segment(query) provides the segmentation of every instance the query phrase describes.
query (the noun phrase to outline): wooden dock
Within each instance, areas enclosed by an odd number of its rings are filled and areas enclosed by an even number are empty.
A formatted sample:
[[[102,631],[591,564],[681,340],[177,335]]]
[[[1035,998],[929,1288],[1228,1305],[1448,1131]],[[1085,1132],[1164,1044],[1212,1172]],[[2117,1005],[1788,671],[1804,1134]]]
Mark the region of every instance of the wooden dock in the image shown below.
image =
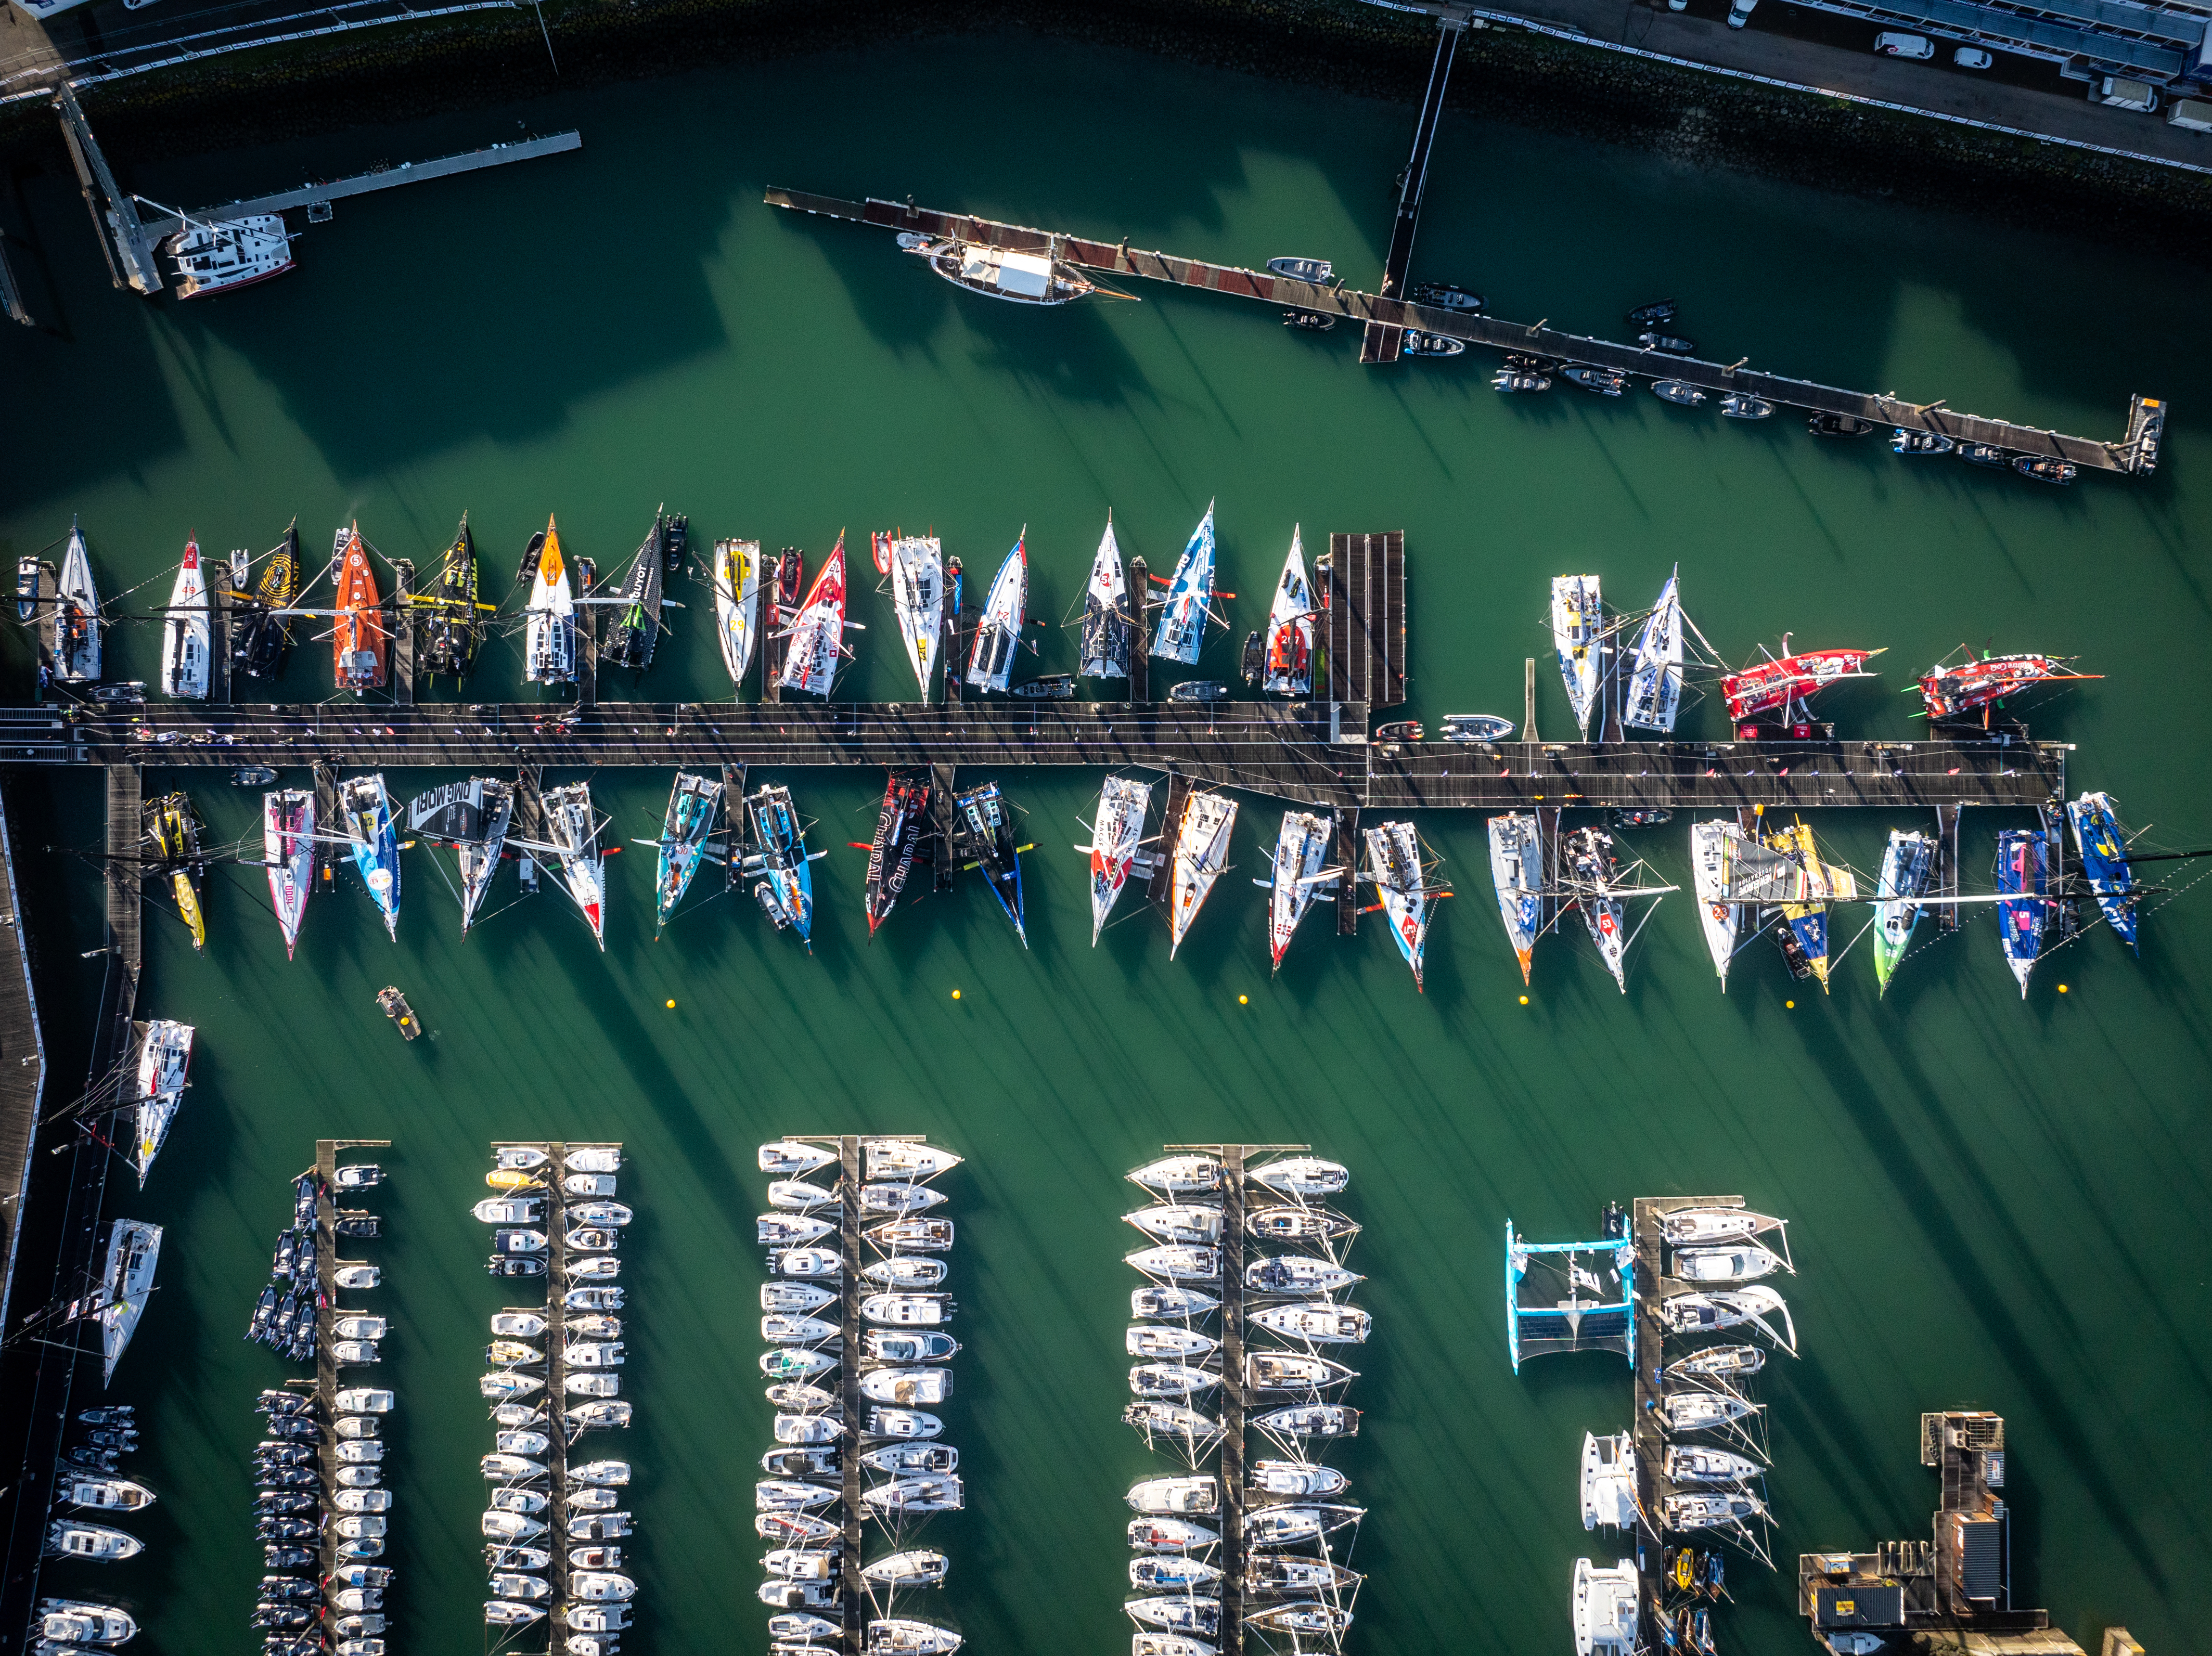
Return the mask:
[[[0,793],[0,1330],[14,1326],[9,1320],[24,1208],[29,1198],[32,1166],[42,1110],[47,1062],[38,1013],[28,938],[24,928],[12,835],[4,793]]]
[[[1468,19],[1463,14],[1448,13],[1439,15],[1439,36],[1414,134],[1411,155],[1399,179],[1400,194],[1385,258],[1381,290],[1384,295],[1402,297],[1406,291],[1425,184],[1450,72]],[[1369,322],[1363,331],[1360,360],[1363,364],[1381,364],[1399,359],[1405,329],[1380,320]]]
[[[1719,395],[1741,392],[1811,414],[1845,415],[1886,426],[1942,434],[1957,440],[1988,443],[2016,453],[2064,458],[2083,468],[2121,475],[2146,475],[2154,467],[2166,406],[2160,399],[2139,397],[2130,401],[2127,433],[2116,442],[2074,436],[2010,422],[1953,411],[1941,399],[1923,403],[1840,388],[1737,366],[1656,354],[1642,348],[1492,317],[1412,304],[1396,297],[1302,282],[1268,272],[1222,265],[1117,243],[873,198],[858,202],[773,187],[765,193],[767,204],[898,232],[914,232],[1040,255],[1112,276],[1145,279],[1349,320],[1365,331],[1369,324],[1419,330],[1503,351],[1612,369],[1644,379],[1670,378]]]
[[[319,1452],[321,1481],[320,1501],[325,1523],[319,1544],[319,1578],[327,1581],[340,1566],[334,1501],[339,1466],[334,1425],[337,1417],[337,1393],[343,1386],[380,1385],[372,1369],[356,1368],[343,1380],[333,1355],[334,1325],[338,1315],[353,1308],[338,1307],[339,1289],[335,1275],[342,1262],[338,1257],[340,1240],[335,1231],[340,1194],[333,1186],[340,1154],[356,1149],[388,1149],[391,1140],[349,1138],[317,1140],[313,1168],[320,1184],[314,1210],[317,1281],[315,1396],[325,1432]]]
[[[1326,563],[1319,573],[1323,609],[1321,619],[1328,702],[1382,708],[1406,701],[1407,610],[1404,537],[1401,531],[1378,534],[1332,533]]]

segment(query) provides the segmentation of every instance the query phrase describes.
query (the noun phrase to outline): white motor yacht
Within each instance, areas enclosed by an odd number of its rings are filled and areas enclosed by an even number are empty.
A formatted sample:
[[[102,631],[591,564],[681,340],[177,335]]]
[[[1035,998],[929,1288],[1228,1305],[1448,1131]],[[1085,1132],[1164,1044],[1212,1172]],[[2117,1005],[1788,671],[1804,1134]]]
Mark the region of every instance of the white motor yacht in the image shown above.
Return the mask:
[[[1577,1559],[1574,1568],[1571,1592],[1571,1611],[1577,1656],[1635,1656],[1640,1647],[1638,1635],[1640,1610],[1640,1582],[1634,1565],[1626,1558],[1609,1568],[1593,1566],[1588,1560]]]
[[[1127,1505],[1140,1513],[1171,1516],[1191,1513],[1212,1513],[1220,1510],[1219,1483],[1212,1475],[1164,1476],[1144,1480],[1132,1485],[1127,1495]]]

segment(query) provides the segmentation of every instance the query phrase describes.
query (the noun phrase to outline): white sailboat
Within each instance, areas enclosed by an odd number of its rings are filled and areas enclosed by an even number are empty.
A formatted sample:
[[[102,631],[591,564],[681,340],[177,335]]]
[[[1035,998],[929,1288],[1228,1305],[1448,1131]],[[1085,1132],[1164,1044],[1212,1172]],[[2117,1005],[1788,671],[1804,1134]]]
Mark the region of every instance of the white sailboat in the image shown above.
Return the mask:
[[[289,961],[293,956],[307,899],[312,891],[316,838],[316,797],[312,792],[288,789],[264,793],[264,856],[271,901],[285,943]]]
[[[573,682],[576,676],[574,596],[553,519],[550,518],[526,609],[526,679],[531,682],[561,683]]]
[[[1270,887],[1270,943],[1273,969],[1277,971],[1298,925],[1322,885],[1345,874],[1344,869],[1324,867],[1334,831],[1333,817],[1317,813],[1285,811],[1279,828],[1270,881],[1258,883]]]
[[[1680,889],[1674,886],[1644,886],[1636,883],[1634,866],[1625,883],[1616,862],[1612,835],[1595,827],[1584,827],[1570,833],[1561,840],[1562,887],[1581,911],[1604,964],[1625,994],[1625,955],[1635,935],[1625,927],[1628,899],[1644,896],[1658,897]]]
[[[1094,948],[1139,856],[1152,785],[1111,775],[1103,781],[1091,846],[1077,848],[1089,851]]]
[[[1487,825],[1492,873],[1501,917],[1524,975],[1524,986],[1530,980],[1534,943],[1544,930],[1543,908],[1544,876],[1538,818],[1532,813],[1514,813],[1490,818]]]
[[[1026,593],[1025,528],[994,576],[974,640],[964,682],[978,689],[1003,693],[1006,690],[1014,658],[1021,641]]]
[[[512,825],[515,785],[498,779],[471,777],[463,782],[447,785],[415,797],[409,807],[409,829],[417,836],[451,847],[456,852],[461,881],[462,931],[465,934],[473,923],[499,864]]]
[[[556,788],[543,794],[543,803],[550,845],[522,846],[556,857],[568,889],[591,927],[596,943],[604,952],[604,909],[605,889],[604,863],[599,843],[599,822],[591,800],[588,784],[578,783]]]
[[[204,700],[210,692],[211,639],[208,596],[196,539],[188,541],[173,585],[163,627],[161,664],[162,690],[175,699]]]
[[[152,1163],[161,1147],[181,1104],[195,1034],[195,1027],[170,1020],[151,1020],[146,1026],[137,1065],[137,1101],[132,1160],[143,1190]]]
[[[1552,582],[1551,621],[1559,661],[1571,707],[1583,737],[1588,739],[1592,715],[1597,706],[1600,681],[1602,610],[1599,578],[1594,574],[1556,576]]]
[[[129,1344],[150,1296],[162,1238],[161,1227],[134,1220],[118,1219],[111,1227],[106,1265],[99,1299],[84,1314],[97,1316],[101,1326],[104,1364],[103,1384],[111,1382],[116,1365]]]
[[[1085,587],[1082,622],[1080,676],[1103,679],[1127,676],[1133,627],[1133,608],[1127,587],[1124,567],[1109,514]]]
[[[1428,898],[1418,834],[1410,822],[1386,822],[1364,829],[1369,864],[1369,877],[1376,889],[1399,949],[1413,973],[1418,992],[1422,991]]]
[[[1261,670],[1261,688],[1270,694],[1298,696],[1311,693],[1315,636],[1314,602],[1297,525],[1294,526],[1293,537],[1272,604]]]
[[[1621,723],[1626,726],[1671,733],[1677,719],[1683,681],[1685,621],[1678,592],[1679,566],[1664,585],[1637,642]]]
[[[1188,795],[1174,852],[1171,898],[1171,959],[1226,864],[1237,804],[1221,793],[1195,789]]]
[[[1701,925],[1723,991],[1741,924],[1742,907],[1728,900],[1729,865],[1744,837],[1736,825],[1722,818],[1693,822],[1690,831],[1693,890],[1698,906]]]
[[[58,598],[52,619],[53,656],[60,677],[73,682],[92,682],[101,676],[101,624],[97,590],[91,573],[87,547],[74,518],[58,581]]]
[[[733,683],[741,685],[750,665],[758,639],[761,558],[758,541],[726,538],[715,543],[713,576],[718,645]]]
[[[899,537],[891,540],[889,572],[898,628],[924,701],[930,700],[933,678],[939,668],[944,614],[945,574],[940,541],[936,536]]]
[[[1215,560],[1214,503],[1210,501],[1206,513],[1188,541],[1170,582],[1152,652],[1154,657],[1189,664],[1195,664],[1201,652],[1211,613]]]
[[[781,688],[829,697],[845,652],[842,635],[848,623],[845,619],[847,582],[843,531],[789,628],[789,644],[778,682]]]

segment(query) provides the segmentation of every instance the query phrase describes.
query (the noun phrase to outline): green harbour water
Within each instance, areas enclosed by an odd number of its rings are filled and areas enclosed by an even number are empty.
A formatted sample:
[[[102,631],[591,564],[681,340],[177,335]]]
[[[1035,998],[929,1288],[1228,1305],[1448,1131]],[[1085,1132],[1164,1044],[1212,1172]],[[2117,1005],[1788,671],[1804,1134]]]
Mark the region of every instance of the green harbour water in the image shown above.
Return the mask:
[[[749,1489],[769,1431],[756,1307],[754,1146],[784,1131],[922,1131],[969,1156],[948,1182],[963,1347],[946,1437],[962,1450],[970,1506],[926,1544],[952,1557],[943,1606],[970,1650],[1126,1650],[1122,1489],[1158,1465],[1117,1416],[1125,1399],[1122,1177],[1165,1141],[1302,1141],[1351,1168],[1376,1322],[1350,1400],[1367,1412],[1339,1459],[1369,1511],[1354,1652],[1568,1650],[1571,1558],[1620,1551],[1577,1527],[1575,1454],[1627,1423],[1627,1374],[1596,1356],[1508,1370],[1501,1232],[1588,1236],[1609,1198],[1740,1192],[1790,1221],[1800,1276],[1784,1283],[1806,1355],[1770,1366],[1773,1576],[1730,1561],[1735,1602],[1715,1617],[1723,1650],[1812,1648],[1793,1611],[1794,1556],[1926,1534],[1936,1483],[1917,1464],[1917,1414],[1956,1404],[2008,1421],[2015,1586],[2091,1649],[2108,1623],[2160,1655],[2207,1649],[2197,1580],[2212,1520],[2210,891],[2175,863],[2140,959],[2102,930],[2042,964],[2023,1003],[1985,916],[1936,942],[1926,926],[1886,1000],[1863,946],[1840,964],[1832,995],[1790,983],[1762,944],[1718,992],[1686,896],[1662,903],[1618,993],[1577,926],[1540,945],[1528,1005],[1490,894],[1480,818],[1420,820],[1455,895],[1431,933],[1425,994],[1371,920],[1354,940],[1317,917],[1267,971],[1262,872],[1280,807],[1240,795],[1237,867],[1175,961],[1133,896],[1095,951],[1081,858],[1097,773],[998,773],[1026,813],[1029,949],[975,882],[896,915],[872,947],[860,910],[879,772],[785,771],[817,822],[813,958],[706,883],[655,939],[649,852],[611,864],[606,952],[563,896],[502,909],[467,939],[422,850],[407,861],[397,943],[343,873],[288,961],[253,868],[208,881],[210,942],[152,917],[142,1011],[198,1026],[194,1088],[143,1196],[118,1178],[111,1208],[166,1228],[159,1289],[112,1395],[138,1404],[147,1446],[126,1468],[161,1493],[121,1567],[52,1580],[132,1607],[144,1656],[249,1647],[253,1392],[289,1371],[240,1339],[290,1192],[325,1135],[391,1137],[380,1376],[400,1397],[387,1481],[397,1492],[393,1650],[488,1649],[476,1459],[492,1447],[476,1386],[487,1316],[507,1301],[480,1269],[488,1142],[619,1137],[637,1426],[591,1444],[638,1466],[640,1626],[626,1649],[700,1653],[764,1643]],[[915,200],[1231,262],[1320,252],[1371,288],[1412,112],[1150,59],[1015,37],[902,43],[239,154],[127,161],[156,200],[218,198],[509,136],[583,130],[581,154],[341,205],[283,281],[203,306],[112,294],[65,178],[25,185],[42,258],[66,295],[56,334],[10,331],[0,554],[38,550],[81,513],[103,593],[155,605],[188,532],[210,553],[271,543],[296,513],[309,563],[356,517],[385,553],[428,567],[465,508],[501,597],[524,537],[557,513],[565,546],[624,563],[660,501],[690,514],[696,543],[739,535],[808,551],[810,572],[842,526],[856,573],[859,654],[842,698],[911,693],[887,600],[867,592],[866,536],[933,525],[974,590],[1026,525],[1042,672],[1073,668],[1075,637],[1052,626],[1074,602],[1109,507],[1124,550],[1164,573],[1210,499],[1233,632],[1200,672],[1231,679],[1295,525],[1311,554],[1333,530],[1407,535],[1413,702],[1518,716],[1523,657],[1540,657],[1540,724],[1571,727],[1544,625],[1547,579],[1598,572],[1610,599],[1640,608],[1678,562],[1691,615],[1738,659],[1789,630],[1800,646],[1881,644],[1881,679],[1832,691],[1822,707],[1849,735],[1917,731],[1899,689],[1960,644],[2076,654],[2103,675],[2030,713],[2038,735],[2075,743],[2069,781],[2175,848],[2212,843],[2205,676],[2212,381],[2200,274],[2136,254],[1688,168],[1577,140],[1449,118],[1416,263],[1485,292],[1497,313],[1601,333],[1666,292],[1708,356],[2117,437],[2129,395],[2169,397],[2176,410],[2158,476],[2063,492],[1948,461],[1900,460],[1880,441],[1816,443],[1801,419],[1747,426],[1562,386],[1547,397],[1494,396],[1483,362],[1359,369],[1343,333],[1288,336],[1267,309],[1154,288],[1051,315],[973,300],[933,279],[878,233],[772,212],[764,185]],[[96,996],[100,792],[94,774],[9,779],[21,879],[66,893],[67,935],[38,937],[53,1106],[73,1095]],[[702,585],[623,698],[727,695]],[[189,784],[218,844],[255,836],[258,799],[216,773],[149,771],[148,788]],[[591,774],[612,837],[655,832],[669,778]],[[1879,812],[1810,819],[1835,853],[1870,874],[1891,826]],[[468,694],[522,698],[519,641],[494,640]],[[111,675],[154,679],[155,632],[110,632]],[[1687,880],[1686,822],[1631,837],[1670,879]],[[329,655],[295,651],[279,695],[328,695]],[[404,1046],[372,1001],[402,986],[430,1033]],[[2009,816],[1967,813],[1971,882]],[[3,648],[12,700],[28,690],[19,628]]]

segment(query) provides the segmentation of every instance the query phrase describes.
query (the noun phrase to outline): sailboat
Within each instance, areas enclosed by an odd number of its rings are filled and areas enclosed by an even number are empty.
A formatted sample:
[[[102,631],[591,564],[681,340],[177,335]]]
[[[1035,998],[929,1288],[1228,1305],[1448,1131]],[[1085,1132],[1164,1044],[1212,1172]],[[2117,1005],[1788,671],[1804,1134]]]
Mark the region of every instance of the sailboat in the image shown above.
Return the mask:
[[[144,830],[155,861],[170,877],[179,914],[189,929],[196,953],[204,948],[206,937],[204,913],[198,896],[198,878],[204,870],[200,852],[200,822],[188,796],[178,792],[147,804],[143,810]]]
[[[316,796],[309,791],[287,790],[264,793],[264,856],[271,901],[286,944],[288,961],[293,958],[299,931],[313,884],[316,828]]]
[[[1334,832],[1334,818],[1319,813],[1285,811],[1279,827],[1270,880],[1263,883],[1270,888],[1270,944],[1273,970],[1278,970],[1297,929],[1323,884],[1344,875],[1344,869],[1324,867]]]
[[[169,1020],[151,1020],[145,1026],[137,1065],[137,1102],[132,1158],[143,1192],[150,1168],[165,1140],[181,1103],[195,1034],[193,1026]]]
[[[650,665],[660,634],[665,554],[663,547],[665,519],[658,514],[653,526],[639,548],[626,578],[617,616],[609,633],[603,658],[608,664],[642,671]]]
[[[1097,679],[1127,677],[1134,624],[1123,563],[1109,514],[1085,587],[1082,622],[1079,675]]]
[[[705,855],[707,841],[714,832],[721,813],[725,784],[702,775],[678,771],[674,779],[660,838],[657,843],[656,899],[658,925],[664,928],[687,892]]]
[[[196,539],[189,539],[176,577],[164,622],[161,660],[161,682],[163,693],[174,699],[204,700],[210,692],[210,628],[208,597]]]
[[[458,682],[471,670],[481,634],[478,620],[478,565],[465,512],[459,525],[455,538],[445,553],[434,591],[429,598],[416,600],[429,610],[429,619],[423,634],[423,666],[432,676],[451,676]]]
[[[2124,943],[2132,949],[2138,949],[2138,928],[2132,866],[2128,858],[2127,841],[2118,820],[2117,808],[2107,794],[2087,792],[2065,808],[2084,873],[2103,914]]]
[[[1729,899],[1729,863],[1745,837],[1738,825],[1721,818],[1693,822],[1690,834],[1693,892],[1698,907],[1700,924],[1723,992],[1741,925],[1742,907]]]
[[[130,1342],[150,1296],[163,1234],[161,1227],[135,1220],[118,1219],[111,1226],[105,1270],[98,1301],[83,1314],[96,1315],[101,1326],[103,1355],[103,1384],[111,1383],[117,1363]]]
[[[60,678],[73,682],[98,681],[101,670],[101,625],[98,593],[92,577],[87,546],[74,517],[58,577],[52,622],[52,654]]]
[[[1919,680],[1924,713],[1930,719],[1954,719],[1989,707],[2008,695],[2018,694],[2040,683],[2065,680],[2089,680],[2103,676],[2068,671],[2073,660],[2035,653],[2021,653],[1972,659],[1961,664],[1938,664]]]
[[[999,903],[1013,925],[1024,949],[1026,946],[1024,895],[1013,823],[1009,810],[995,781],[955,796],[953,855],[981,868]]]
[[[355,864],[386,926],[388,935],[396,941],[396,926],[401,895],[400,871],[395,822],[381,773],[349,778],[340,784],[338,801],[341,819]]]
[[[1938,853],[1936,843],[1923,833],[1891,830],[1878,878],[1873,949],[1880,992],[1885,993],[1892,974],[1909,947],[1911,935],[1921,916],[1922,906],[1917,900],[1927,895],[1935,872]]]
[[[1025,527],[994,577],[971,646],[970,660],[964,675],[966,683],[986,691],[1006,692],[1015,652],[1020,644],[1026,596]]]
[[[888,537],[889,543],[887,561],[896,623],[924,701],[930,700],[933,676],[939,669],[945,610],[945,580],[940,540],[935,536],[911,537]]]
[[[515,796],[515,785],[498,779],[474,777],[417,795],[410,803],[408,811],[410,833],[456,851],[461,882],[462,930],[465,936],[473,923],[499,864],[512,824]]]
[[[381,598],[365,544],[356,524],[338,531],[334,555],[337,619],[332,636],[335,685],[338,690],[359,694],[385,687],[388,668],[389,635],[380,610]]]
[[[804,829],[787,787],[766,785],[747,798],[745,806],[753,849],[744,864],[745,871],[760,875],[753,889],[755,897],[776,928],[793,927],[810,953],[812,902],[809,856],[805,847]]]
[[[1533,813],[1513,813],[1491,817],[1487,824],[1491,865],[1500,914],[1527,983],[1530,980],[1534,943],[1545,929],[1543,913],[1544,877],[1539,821]]]
[[[1802,714],[1793,715],[1793,709],[1816,692],[1844,678],[1873,676],[1863,670],[1866,661],[1884,652],[1881,649],[1838,648],[1784,654],[1723,676],[1720,686],[1732,720],[1741,730],[1761,713],[1780,709],[1784,712],[1784,724],[1802,721]]]
[[[1671,734],[1676,722],[1683,682],[1685,619],[1679,597],[1679,568],[1678,565],[1667,580],[1636,644],[1626,698],[1621,711],[1621,724],[1627,726]]]
[[[263,571],[250,597],[234,588],[233,601],[237,606],[231,624],[231,663],[234,672],[258,678],[272,678],[282,673],[292,640],[285,617],[298,597],[299,549],[295,519],[286,530],[283,539],[264,558]],[[235,584],[242,585],[246,569],[234,569]]]
[[[2048,913],[2048,844],[2043,834],[2037,830],[2008,829],[2001,831],[1997,839],[1996,884],[2001,898],[1997,905],[2002,942],[2006,959],[2026,998],[2030,974],[2039,954]]]
[[[713,581],[717,621],[717,639],[726,669],[735,684],[742,684],[748,671],[757,641],[759,628],[761,557],[758,541],[726,538],[715,543]]]
[[[1592,714],[1598,706],[1603,622],[1600,578],[1590,574],[1555,576],[1552,581],[1551,622],[1557,654],[1571,708],[1583,737],[1588,739]]]
[[[1769,848],[1793,855],[1804,871],[1806,883],[1803,901],[1784,901],[1779,906],[1783,916],[1812,971],[1826,992],[1829,985],[1828,907],[1832,901],[1852,901],[1857,896],[1855,877],[1850,870],[1821,861],[1811,828],[1800,821],[1765,838]]]
[[[550,516],[532,577],[532,591],[526,606],[526,677],[528,682],[544,683],[572,682],[576,676],[576,630],[574,593],[561,549],[556,523]]]
[[[784,690],[799,690],[828,698],[845,650],[841,638],[844,628],[847,585],[844,537],[842,530],[836,545],[823,564],[789,629],[789,644],[778,682]]]
[[[1089,852],[1091,898],[1093,918],[1093,943],[1095,948],[1139,854],[1152,785],[1111,775],[1104,779],[1090,846],[1077,848]]]
[[[1214,578],[1215,550],[1214,502],[1210,501],[1206,512],[1188,542],[1170,582],[1152,652],[1154,657],[1194,665],[1200,658],[1210,618]]]
[[[1182,821],[1176,835],[1171,876],[1171,960],[1226,864],[1238,804],[1223,793],[1194,789],[1187,798]]]
[[[1680,888],[1621,883],[1611,834],[1595,827],[1583,827],[1569,833],[1561,840],[1562,886],[1581,911],[1602,961],[1625,994],[1625,955],[1635,935],[1625,930],[1627,899],[1642,896],[1660,897]]]
[[[598,842],[600,823],[592,803],[588,784],[579,782],[545,791],[541,798],[551,851],[557,858],[568,889],[590,926],[596,943],[604,953],[604,909],[605,895],[604,858]]]
[[[1248,662],[1246,678],[1269,694],[1303,697],[1311,693],[1315,642],[1315,604],[1297,526],[1294,526],[1293,537],[1271,606],[1269,621],[1260,642],[1257,662]]]
[[[870,854],[865,885],[866,910],[871,937],[892,911],[910,875],[927,830],[925,825],[932,790],[927,776],[893,772],[890,774]]]
[[[1418,992],[1422,991],[1428,899],[1418,835],[1411,822],[1387,822],[1364,828],[1369,865],[1369,877],[1376,888],[1400,949],[1414,974]]]

